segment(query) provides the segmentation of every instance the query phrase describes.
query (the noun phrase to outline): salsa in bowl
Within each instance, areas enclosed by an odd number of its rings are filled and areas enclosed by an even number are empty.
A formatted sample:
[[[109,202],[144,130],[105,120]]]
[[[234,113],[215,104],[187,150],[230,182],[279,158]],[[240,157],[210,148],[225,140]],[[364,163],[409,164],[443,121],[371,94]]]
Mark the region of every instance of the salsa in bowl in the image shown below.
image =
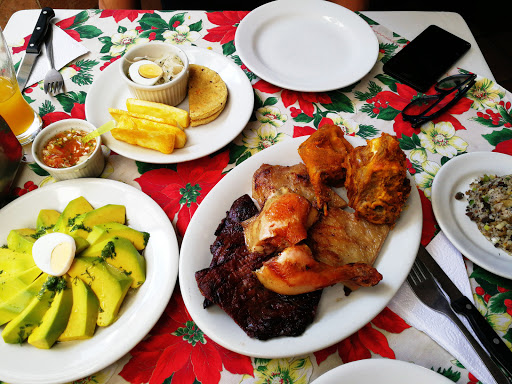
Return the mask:
[[[54,178],[58,180],[63,180],[84,177],[97,177],[102,173],[104,166],[104,158],[101,147],[101,139],[99,136],[86,142],[83,140],[85,136],[97,128],[83,119],[66,119],[51,124],[42,130],[35,139],[32,146],[32,153],[35,160],[38,165],[49,173]]]

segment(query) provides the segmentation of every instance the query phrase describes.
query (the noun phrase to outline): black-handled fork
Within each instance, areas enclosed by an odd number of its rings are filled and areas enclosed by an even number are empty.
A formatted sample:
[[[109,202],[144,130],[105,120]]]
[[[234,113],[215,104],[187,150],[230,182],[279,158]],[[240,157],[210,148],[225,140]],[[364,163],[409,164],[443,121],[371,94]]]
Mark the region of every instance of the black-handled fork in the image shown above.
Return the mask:
[[[451,308],[449,303],[443,293],[438,286],[432,275],[421,261],[416,259],[410,272],[407,278],[408,282],[416,296],[426,305],[432,309],[446,316],[458,327],[498,384],[509,384],[512,383],[501,369],[491,358],[483,348],[467,329],[455,313]]]

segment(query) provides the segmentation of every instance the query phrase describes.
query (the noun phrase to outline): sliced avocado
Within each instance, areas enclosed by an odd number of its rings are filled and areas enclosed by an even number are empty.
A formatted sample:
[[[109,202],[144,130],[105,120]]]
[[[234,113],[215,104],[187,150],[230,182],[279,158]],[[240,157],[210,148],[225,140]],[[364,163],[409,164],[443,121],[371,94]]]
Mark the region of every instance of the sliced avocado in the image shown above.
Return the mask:
[[[79,236],[71,235],[74,238],[76,246],[76,251],[75,251],[77,255],[85,250],[89,247],[89,244],[87,240]]]
[[[112,324],[116,319],[120,307],[132,283],[133,279],[114,267],[108,264],[102,258],[82,257],[76,257],[68,273],[72,277],[78,277],[89,285],[99,300],[100,308],[97,323],[98,326],[106,326]]]
[[[61,286],[59,290],[57,291],[49,309],[45,313],[39,325],[31,333],[28,337],[28,343],[40,349],[48,349],[52,347],[66,327],[69,319],[73,301],[73,297],[70,284],[70,279],[67,275],[62,278],[65,281],[66,287]]]
[[[108,204],[94,210],[80,215],[75,219],[74,224],[69,230],[69,234],[86,238],[95,225],[104,224],[114,222],[122,224],[125,224],[126,210],[124,205]]]
[[[108,223],[94,226],[87,238],[87,240],[91,246],[112,237],[122,237],[130,240],[137,250],[143,250],[146,246],[150,235],[146,232],[141,232],[122,224],[116,223]]]
[[[5,301],[0,304],[0,326],[10,321],[26,308],[32,299],[37,296],[44,284],[50,276],[44,273],[24,289],[19,291]]]
[[[36,228],[38,232],[42,231],[46,231],[51,228],[55,225],[61,213],[55,210],[51,209],[41,209],[38,215],[36,222]]]
[[[26,253],[31,254],[33,244],[36,240],[37,236],[35,229],[27,228],[20,229],[15,229],[10,231],[7,237],[7,244],[8,248],[18,252]]]
[[[44,315],[50,307],[50,305],[56,294],[55,290],[46,288],[53,285],[53,282],[61,279],[51,276],[46,276],[46,279],[42,285],[40,292],[35,295],[24,309],[11,320],[9,322],[5,327],[2,333],[2,337],[6,343],[14,344],[17,343],[22,343],[40,323]]]
[[[5,276],[24,271],[35,265],[35,263],[31,254],[17,252],[7,248],[0,248],[0,279]]]
[[[82,214],[93,210],[93,208],[90,204],[84,197],[81,196],[77,198],[70,201],[66,206],[54,225],[53,231],[58,232],[67,233],[69,229],[73,226],[75,218]]]
[[[37,266],[33,266],[25,271],[10,275],[0,280],[0,302],[6,301],[11,297],[20,291],[24,289],[36,279],[42,272]]]
[[[144,257],[140,254],[132,243],[132,242],[125,238],[119,237],[112,237],[110,238],[95,244],[82,253],[81,256],[94,256],[104,258],[107,263],[123,271],[133,278],[132,288],[137,288],[144,283],[146,276],[146,262]]]
[[[91,338],[94,334],[98,317],[99,305],[98,299],[90,287],[77,277],[71,279],[71,286],[73,303],[70,316],[66,327],[62,334],[59,336],[58,341],[66,341],[79,340]]]

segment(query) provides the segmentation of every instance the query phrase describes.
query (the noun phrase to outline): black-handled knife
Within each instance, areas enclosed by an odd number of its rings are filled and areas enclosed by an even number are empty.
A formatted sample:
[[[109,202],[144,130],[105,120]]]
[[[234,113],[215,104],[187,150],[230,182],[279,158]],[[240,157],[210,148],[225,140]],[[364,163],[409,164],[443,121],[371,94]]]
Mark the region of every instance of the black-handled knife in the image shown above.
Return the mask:
[[[41,51],[41,50],[46,38],[48,29],[50,26],[51,19],[55,16],[54,10],[48,6],[42,9],[28,44],[25,55],[19,67],[17,74],[17,79],[20,90],[24,89],[31,72],[34,64]]]
[[[512,352],[468,298],[464,296],[424,247],[421,244],[418,253],[418,257],[428,268],[443,290],[450,297],[450,304],[453,310],[461,315],[465,316],[468,320],[478,339],[493,359],[512,377]]]

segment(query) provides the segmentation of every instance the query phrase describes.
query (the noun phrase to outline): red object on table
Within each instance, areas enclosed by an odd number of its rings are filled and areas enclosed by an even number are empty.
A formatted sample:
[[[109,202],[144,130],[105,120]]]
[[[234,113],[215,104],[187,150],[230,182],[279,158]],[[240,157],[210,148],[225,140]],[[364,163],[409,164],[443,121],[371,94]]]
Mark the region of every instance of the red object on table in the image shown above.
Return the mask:
[[[10,188],[14,179],[19,166],[23,157],[23,150],[21,145],[14,134],[9,127],[5,120],[0,115],[0,206],[2,206],[9,193]]]

